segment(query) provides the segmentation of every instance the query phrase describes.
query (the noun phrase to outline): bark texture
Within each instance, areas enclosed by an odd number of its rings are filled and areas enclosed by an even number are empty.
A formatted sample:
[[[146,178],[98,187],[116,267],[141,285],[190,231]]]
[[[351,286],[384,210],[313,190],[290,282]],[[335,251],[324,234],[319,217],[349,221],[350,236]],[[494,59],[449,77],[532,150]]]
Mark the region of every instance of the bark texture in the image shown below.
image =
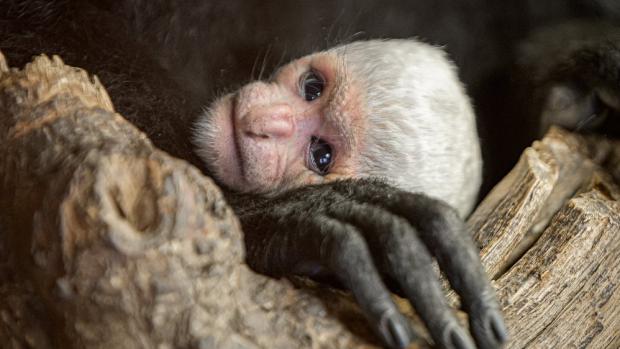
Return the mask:
[[[254,273],[243,264],[242,236],[236,219],[214,183],[189,164],[154,148],[146,136],[118,115],[103,87],[84,71],[64,65],[60,59],[40,56],[22,70],[10,69],[0,55],[0,293],[0,348],[117,348],[297,348],[334,348],[373,347],[377,344],[358,309],[345,293],[315,286],[296,288],[287,281],[277,281]],[[620,344],[620,146],[618,142],[552,129],[544,139],[525,150],[518,164],[481,204],[467,222],[481,248],[482,259],[497,288],[511,336],[508,348],[541,347],[618,348]],[[417,330],[423,328],[411,315]]]

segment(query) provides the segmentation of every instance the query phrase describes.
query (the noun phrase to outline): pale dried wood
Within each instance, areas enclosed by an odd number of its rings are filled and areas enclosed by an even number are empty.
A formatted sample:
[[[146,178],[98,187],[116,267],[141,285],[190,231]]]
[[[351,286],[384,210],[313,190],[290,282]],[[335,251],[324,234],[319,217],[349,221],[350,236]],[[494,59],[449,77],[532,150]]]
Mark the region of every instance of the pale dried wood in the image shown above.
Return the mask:
[[[495,275],[495,282],[511,336],[508,348],[543,347],[575,347],[620,348],[620,191],[617,184],[601,165],[613,172],[618,163],[614,160],[620,143],[594,137],[586,138],[553,128],[545,138],[524,151],[519,163],[480,205],[469,221],[471,227],[477,230],[475,235],[482,247],[482,258],[491,275]]]

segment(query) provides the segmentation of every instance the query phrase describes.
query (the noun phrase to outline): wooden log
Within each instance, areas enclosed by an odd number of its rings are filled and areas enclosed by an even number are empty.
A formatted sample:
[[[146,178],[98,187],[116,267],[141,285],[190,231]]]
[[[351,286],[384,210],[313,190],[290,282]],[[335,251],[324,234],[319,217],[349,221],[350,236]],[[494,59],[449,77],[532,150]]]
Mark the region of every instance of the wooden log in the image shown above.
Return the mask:
[[[601,165],[614,172],[615,159],[620,143],[596,137],[587,138],[554,128],[542,140],[525,150],[519,162],[479,206],[470,218],[469,223],[482,247],[482,258],[490,274],[494,277],[511,337],[508,348],[543,347],[574,347],[615,348],[620,346],[620,215],[620,191],[612,176]]]
[[[115,113],[103,86],[81,70],[65,66],[58,58],[40,57],[22,70],[10,70],[0,57],[0,273],[0,348],[88,347],[101,348],[119,347],[282,348],[298,347],[329,348],[373,347],[377,344],[359,310],[345,293],[319,287],[294,288],[288,281],[277,281],[252,273],[244,264],[239,225],[216,186],[191,166],[154,148],[146,137]],[[620,238],[619,143],[601,138],[579,136],[554,128],[544,139],[525,150],[518,164],[478,207],[468,222],[481,249],[481,257],[497,288],[511,335],[510,348],[539,347],[570,347],[615,348],[620,346]],[[424,327],[413,317],[416,330]]]

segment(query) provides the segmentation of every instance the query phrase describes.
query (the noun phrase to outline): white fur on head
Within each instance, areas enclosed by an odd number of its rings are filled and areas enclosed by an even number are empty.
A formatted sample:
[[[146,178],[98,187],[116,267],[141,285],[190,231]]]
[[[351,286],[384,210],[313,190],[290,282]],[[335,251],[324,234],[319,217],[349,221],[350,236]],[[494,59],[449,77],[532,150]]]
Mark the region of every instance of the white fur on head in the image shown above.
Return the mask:
[[[400,188],[414,192],[422,192],[448,202],[463,216],[470,212],[476,199],[481,180],[482,165],[475,118],[471,104],[457,75],[455,66],[448,60],[442,49],[411,39],[403,40],[376,40],[355,42],[332,49],[343,57],[347,71],[365,86],[368,120],[362,155],[361,172],[371,176],[382,177]]]

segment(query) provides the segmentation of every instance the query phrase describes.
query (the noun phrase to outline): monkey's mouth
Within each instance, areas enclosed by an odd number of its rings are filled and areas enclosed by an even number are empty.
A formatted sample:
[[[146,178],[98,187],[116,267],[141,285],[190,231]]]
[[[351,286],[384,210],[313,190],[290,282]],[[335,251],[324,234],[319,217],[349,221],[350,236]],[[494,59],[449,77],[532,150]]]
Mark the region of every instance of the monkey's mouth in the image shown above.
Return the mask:
[[[254,134],[247,124],[248,117],[246,109],[239,101],[239,94],[237,93],[230,97],[225,110],[221,110],[229,120],[230,137],[226,140],[228,144],[229,159],[225,160],[229,168],[227,172],[230,177],[220,179],[226,184],[230,183],[231,189],[246,193],[262,194],[273,190],[274,185],[283,177],[283,165],[277,166],[275,159],[281,159],[276,153],[273,139],[259,134]]]
[[[222,138],[222,142],[225,146],[221,159],[223,169],[218,179],[228,187],[233,190],[246,193],[251,192],[258,193],[263,187],[256,174],[256,160],[252,158],[252,153],[248,149],[249,145],[243,134],[243,128],[240,124],[240,116],[238,112],[238,92],[229,97],[217,112],[223,133],[217,137]]]
[[[238,112],[238,92],[230,98],[230,103],[228,106],[228,116],[231,130],[230,141],[232,150],[231,153],[231,162],[234,162],[233,168],[229,172],[233,178],[223,179],[233,181],[236,183],[230,187],[237,191],[247,193],[259,193],[262,187],[256,180],[256,166],[252,166],[257,160],[252,158],[252,152],[248,151],[249,145],[246,136],[244,140],[244,134],[243,127],[239,124],[241,121]]]
[[[243,155],[237,134],[235,96],[232,94],[224,97],[214,105],[210,117],[211,128],[216,131],[210,136],[212,141],[208,142],[209,151],[214,160],[207,164],[211,173],[225,186],[234,191],[243,191],[247,187],[244,172],[244,164]]]
[[[237,107],[238,93],[235,93],[233,97],[231,98],[229,106],[229,111],[228,116],[232,131],[231,138],[234,156],[234,161],[236,164],[237,173],[241,178],[242,181],[246,181],[245,165],[244,155],[241,149],[240,139],[238,131],[237,120]]]

